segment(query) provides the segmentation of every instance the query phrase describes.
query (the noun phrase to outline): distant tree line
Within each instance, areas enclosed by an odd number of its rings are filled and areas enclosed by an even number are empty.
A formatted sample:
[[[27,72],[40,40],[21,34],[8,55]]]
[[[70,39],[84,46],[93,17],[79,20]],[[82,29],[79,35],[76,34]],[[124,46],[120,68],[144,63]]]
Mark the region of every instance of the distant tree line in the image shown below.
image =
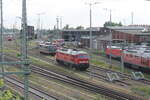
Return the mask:
[[[15,29],[7,28],[3,28],[3,31],[7,33],[8,31],[8,33],[11,32],[19,32],[19,29]],[[0,29],[1,31],[1,27]]]
[[[123,26],[121,22],[117,23],[108,21],[104,23],[104,27],[111,26]]]
[[[65,29],[78,29],[76,30],[84,29],[83,25],[82,27],[81,25],[74,28],[69,26],[69,24],[67,24],[62,28]]]

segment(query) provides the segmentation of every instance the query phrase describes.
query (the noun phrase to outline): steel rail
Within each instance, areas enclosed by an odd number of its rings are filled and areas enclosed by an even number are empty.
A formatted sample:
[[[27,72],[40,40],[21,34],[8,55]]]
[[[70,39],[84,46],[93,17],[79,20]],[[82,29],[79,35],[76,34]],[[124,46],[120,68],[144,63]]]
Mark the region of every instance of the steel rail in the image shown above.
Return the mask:
[[[52,96],[45,92],[39,89],[35,88],[31,86],[29,86],[29,92],[37,96],[42,99],[49,100],[58,100],[56,97]],[[12,78],[8,77],[5,77],[5,78],[7,81],[8,82],[15,85],[20,88],[24,89],[23,82],[20,81],[16,79],[11,77]]]
[[[31,71],[35,72],[48,77],[63,81],[63,82],[68,83],[75,86],[81,87],[90,91],[106,95],[110,97],[114,98],[118,100],[145,100],[143,99],[139,99],[139,97],[136,97],[129,94],[118,92],[120,91],[112,90],[112,89],[101,86],[98,86],[94,84],[90,83],[86,81],[71,77],[66,75],[61,75],[59,72],[59,74],[48,70],[43,68],[37,67],[37,65],[35,66],[31,64]],[[49,77],[52,76],[54,77]],[[42,74],[41,72],[42,70]],[[57,75],[57,79],[56,77]],[[46,74],[47,73],[49,74]]]

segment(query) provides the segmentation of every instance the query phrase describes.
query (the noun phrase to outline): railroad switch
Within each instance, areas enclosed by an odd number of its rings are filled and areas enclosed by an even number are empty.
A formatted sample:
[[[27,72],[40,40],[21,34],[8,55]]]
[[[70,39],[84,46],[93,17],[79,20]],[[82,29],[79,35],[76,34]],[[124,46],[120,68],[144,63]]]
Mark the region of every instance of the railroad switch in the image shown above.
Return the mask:
[[[132,79],[137,80],[145,79],[144,78],[144,76],[142,72],[132,72]]]
[[[116,81],[120,80],[120,78],[118,74],[114,72],[109,72],[111,73],[106,73],[106,74],[108,78],[107,79],[112,82],[112,81]]]

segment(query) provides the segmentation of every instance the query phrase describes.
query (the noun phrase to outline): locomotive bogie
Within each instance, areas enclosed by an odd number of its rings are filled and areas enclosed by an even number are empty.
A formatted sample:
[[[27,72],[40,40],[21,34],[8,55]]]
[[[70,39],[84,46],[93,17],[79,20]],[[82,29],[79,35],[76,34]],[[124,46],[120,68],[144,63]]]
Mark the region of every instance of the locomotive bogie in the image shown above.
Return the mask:
[[[67,67],[78,70],[83,71],[85,71],[88,67],[89,69],[89,64],[88,63],[76,64],[69,62],[68,62],[61,60],[56,59],[57,63],[62,64],[60,65],[65,65]]]

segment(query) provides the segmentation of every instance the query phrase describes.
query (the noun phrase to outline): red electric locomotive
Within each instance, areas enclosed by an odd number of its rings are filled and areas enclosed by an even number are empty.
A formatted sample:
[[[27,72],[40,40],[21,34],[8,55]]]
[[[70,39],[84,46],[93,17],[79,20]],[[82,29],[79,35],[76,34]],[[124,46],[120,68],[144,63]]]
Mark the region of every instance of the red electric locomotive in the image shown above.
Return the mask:
[[[55,57],[56,57],[56,61],[61,64],[63,64],[70,67],[75,68],[77,70],[82,70],[82,71],[87,69],[88,67],[89,69],[89,57],[87,53],[83,51],[79,51],[74,49],[69,49],[63,48],[58,50],[57,51]]]

